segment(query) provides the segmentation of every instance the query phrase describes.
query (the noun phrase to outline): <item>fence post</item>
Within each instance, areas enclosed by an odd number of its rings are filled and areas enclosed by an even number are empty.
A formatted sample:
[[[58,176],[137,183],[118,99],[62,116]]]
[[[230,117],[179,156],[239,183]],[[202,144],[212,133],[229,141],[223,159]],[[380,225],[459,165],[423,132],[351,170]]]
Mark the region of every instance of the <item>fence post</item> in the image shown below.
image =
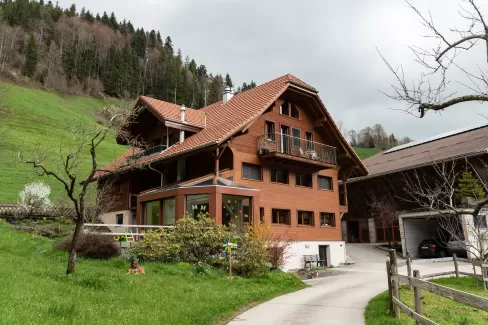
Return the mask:
[[[389,309],[390,313],[393,313],[393,308],[394,306],[392,296],[393,298],[393,290],[391,276],[391,266],[390,261],[387,260],[386,262],[387,274],[388,284],[389,302]]]
[[[411,263],[411,259],[409,255],[407,257],[407,273],[408,277],[411,277],[412,275]],[[410,290],[412,290],[412,286],[410,284]]]
[[[421,307],[421,297],[420,288],[414,286],[414,292],[415,308],[415,312],[420,315],[422,314]],[[413,273],[413,277],[418,279],[419,277],[420,279],[420,273],[418,270],[414,270]],[[415,324],[420,325],[420,324],[417,320]]]
[[[396,250],[392,249],[389,252],[390,259],[391,273],[393,275],[397,275],[398,273]],[[400,300],[399,284],[397,280],[393,280],[393,287],[392,292],[393,290],[392,296]],[[397,319],[400,315],[400,312],[399,307],[395,304],[393,304],[393,313]]]
[[[459,278],[459,274],[458,265],[457,256],[454,252],[453,254],[453,258],[455,270],[456,277]]]

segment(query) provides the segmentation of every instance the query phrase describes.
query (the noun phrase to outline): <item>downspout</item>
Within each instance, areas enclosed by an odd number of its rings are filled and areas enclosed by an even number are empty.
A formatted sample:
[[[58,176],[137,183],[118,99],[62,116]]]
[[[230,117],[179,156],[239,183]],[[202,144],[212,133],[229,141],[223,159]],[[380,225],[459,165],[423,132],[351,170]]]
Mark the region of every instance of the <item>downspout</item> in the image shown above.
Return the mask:
[[[160,188],[164,187],[163,186],[164,177],[164,173],[158,170],[153,168],[151,165],[151,163],[148,164],[149,169],[150,169],[160,174],[161,176]]]

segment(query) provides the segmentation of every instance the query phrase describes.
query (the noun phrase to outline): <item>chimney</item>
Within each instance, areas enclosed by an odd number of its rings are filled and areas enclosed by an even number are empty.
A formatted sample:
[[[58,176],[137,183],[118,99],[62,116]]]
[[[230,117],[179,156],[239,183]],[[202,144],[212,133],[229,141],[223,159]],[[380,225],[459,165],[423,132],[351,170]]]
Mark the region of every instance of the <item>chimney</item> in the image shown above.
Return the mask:
[[[234,93],[232,88],[228,86],[226,86],[224,91],[223,94],[223,101],[224,105],[226,103],[233,97]]]
[[[182,122],[186,122],[186,109],[185,105],[182,105],[180,108],[180,119]]]
[[[181,122],[186,122],[186,109],[185,105],[182,105],[180,108],[180,118]],[[185,136],[185,132],[184,130],[180,130],[179,140],[179,144],[180,143],[184,142]]]

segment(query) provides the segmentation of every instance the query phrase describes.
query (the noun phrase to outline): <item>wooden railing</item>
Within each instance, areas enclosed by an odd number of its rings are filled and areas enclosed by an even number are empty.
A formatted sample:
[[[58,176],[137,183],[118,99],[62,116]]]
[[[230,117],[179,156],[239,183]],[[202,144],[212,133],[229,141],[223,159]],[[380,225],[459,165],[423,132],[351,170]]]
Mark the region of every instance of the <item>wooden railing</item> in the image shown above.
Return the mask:
[[[457,278],[461,275],[468,275],[483,279],[485,290],[488,279],[488,264],[479,261],[463,259],[458,259],[454,253],[453,257],[454,265],[454,270],[452,271],[438,273],[421,276],[419,270],[414,270],[412,276],[412,263],[410,258],[403,262],[397,262],[396,250],[390,250],[389,254],[390,258],[386,263],[388,279],[389,305],[390,312],[397,318],[400,316],[400,310],[416,320],[416,324],[435,325],[439,325],[422,315],[422,307],[421,290],[427,291],[432,293],[452,300],[462,304],[488,312],[488,299],[483,297],[422,280],[422,279],[455,274]],[[407,285],[414,290],[414,298],[415,310],[413,310],[402,302],[400,298],[400,285]],[[458,260],[472,262],[474,273],[462,272],[458,270]],[[398,274],[398,268],[407,265],[407,276]],[[482,273],[480,277],[476,274],[476,266],[481,267]]]

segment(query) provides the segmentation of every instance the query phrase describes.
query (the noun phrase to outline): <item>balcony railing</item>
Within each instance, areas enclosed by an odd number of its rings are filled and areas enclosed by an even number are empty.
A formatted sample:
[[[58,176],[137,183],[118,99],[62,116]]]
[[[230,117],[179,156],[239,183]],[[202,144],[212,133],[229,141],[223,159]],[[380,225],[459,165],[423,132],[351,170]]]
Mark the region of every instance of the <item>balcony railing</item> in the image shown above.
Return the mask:
[[[292,136],[280,133],[271,133],[258,137],[258,151],[260,155],[264,155],[272,153],[279,154],[283,154],[321,162],[331,164],[337,164],[337,159],[336,148],[331,146],[301,138],[293,137]]]

